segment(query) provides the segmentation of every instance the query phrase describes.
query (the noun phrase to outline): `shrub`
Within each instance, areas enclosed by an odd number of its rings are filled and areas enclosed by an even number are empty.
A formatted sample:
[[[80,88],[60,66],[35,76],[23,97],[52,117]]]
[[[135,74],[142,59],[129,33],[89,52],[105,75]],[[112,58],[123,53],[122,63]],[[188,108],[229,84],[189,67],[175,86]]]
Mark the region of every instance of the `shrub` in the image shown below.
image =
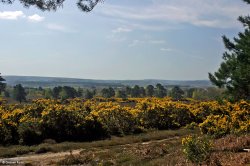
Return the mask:
[[[21,124],[20,124],[18,128],[19,140],[19,142],[20,144],[29,145],[39,144],[42,140],[40,126],[37,122],[25,122]]]
[[[118,105],[111,103],[105,104],[107,103],[100,103],[95,109],[95,111],[92,111],[92,115],[98,119],[103,125],[103,126],[107,127],[108,130],[111,135],[119,135],[130,134],[134,132],[136,125],[136,123],[135,118],[128,107],[128,110],[126,107],[122,107]]]
[[[78,139],[82,139],[79,137],[83,137],[83,135],[76,135],[77,133],[77,126],[81,126],[83,122],[83,117],[76,111],[56,110],[51,110],[44,113],[43,112],[42,121],[42,131],[44,138],[49,138],[54,139],[59,142],[69,140],[67,141],[72,141]]]
[[[199,164],[200,164],[208,158],[210,154],[211,148],[212,147],[210,142],[207,138],[203,138],[194,136],[189,136],[187,137],[182,139],[183,151],[187,158],[189,160],[194,163]]]
[[[185,128],[191,130],[193,130],[197,127],[199,126],[194,122],[191,123],[186,125]]]
[[[11,130],[9,130],[5,124],[0,121],[0,144],[4,145],[11,142],[12,138]]]

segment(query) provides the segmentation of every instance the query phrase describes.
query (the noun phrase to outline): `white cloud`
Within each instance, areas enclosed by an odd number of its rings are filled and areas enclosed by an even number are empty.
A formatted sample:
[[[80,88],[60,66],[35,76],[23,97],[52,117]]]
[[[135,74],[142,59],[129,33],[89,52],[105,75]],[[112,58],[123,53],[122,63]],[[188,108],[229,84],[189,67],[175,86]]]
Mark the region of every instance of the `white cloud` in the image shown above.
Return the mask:
[[[120,27],[111,31],[114,33],[117,33],[130,32],[133,30],[129,28],[127,28]]]
[[[129,44],[129,47],[134,47],[140,44],[144,43],[144,41],[137,40],[133,40],[132,43]]]
[[[156,44],[165,44],[167,42],[164,40],[150,40],[149,43]]]
[[[50,23],[46,25],[47,28],[51,30],[62,32],[69,33],[74,33],[77,32],[73,30],[68,28],[69,27],[67,27],[63,25],[52,23]]]
[[[148,44],[151,45],[149,44],[153,45],[151,44],[157,45],[161,45],[166,43],[166,41],[164,40],[153,40],[151,39],[137,40],[138,39],[134,40],[129,44],[129,47],[133,47],[143,44]]]
[[[237,1],[219,0],[169,0],[152,0],[152,3],[146,6],[124,6],[105,4],[98,10],[99,14],[113,18],[121,19],[125,20],[131,24],[135,23],[139,26],[149,26],[152,21],[160,23],[162,25],[176,24],[183,23],[188,23],[197,26],[211,27],[220,28],[231,28],[236,27],[239,25],[236,20],[239,15],[246,15],[249,11],[249,6],[244,4],[245,3]]]
[[[123,42],[127,40],[127,37],[122,35],[119,35],[115,33],[112,34],[105,37],[110,41],[115,42]]]
[[[27,16],[22,12],[24,11],[2,11],[4,12],[0,12],[0,19],[11,20],[17,20],[23,18],[32,22],[40,22],[44,20],[44,17],[37,15],[39,14],[30,15],[32,16]]]
[[[2,11],[4,12],[0,12],[0,19],[13,20],[17,20],[17,19],[25,17],[24,13],[21,11]]]
[[[166,52],[174,51],[170,48],[162,48],[159,50],[164,51],[168,51]]]
[[[33,22],[40,22],[44,20],[44,17],[37,15],[39,14],[35,14],[31,16],[28,16],[28,20],[32,21]]]

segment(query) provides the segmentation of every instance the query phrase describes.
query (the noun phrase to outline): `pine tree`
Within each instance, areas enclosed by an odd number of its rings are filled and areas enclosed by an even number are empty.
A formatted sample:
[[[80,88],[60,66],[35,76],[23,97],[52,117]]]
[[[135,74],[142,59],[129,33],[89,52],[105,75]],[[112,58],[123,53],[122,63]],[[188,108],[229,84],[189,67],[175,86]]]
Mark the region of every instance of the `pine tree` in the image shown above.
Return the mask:
[[[6,87],[6,83],[4,83],[5,79],[1,77],[1,72],[0,75],[0,96],[1,94],[5,89]]]
[[[24,7],[28,8],[31,6],[33,6],[43,11],[56,11],[58,8],[63,7],[65,0],[19,0],[19,1]],[[81,10],[85,12],[89,12],[102,0],[77,0],[76,3],[77,7]],[[0,0],[0,3],[7,4],[13,4],[15,0]]]
[[[219,69],[213,74],[209,73],[209,78],[212,83],[217,86],[221,88],[226,88],[228,93],[232,99],[236,100],[245,99],[250,99],[250,16],[240,16],[238,20],[243,24],[244,28],[244,32],[239,33],[237,38],[235,37],[233,42],[225,36],[222,37],[225,46],[227,50],[223,55],[223,60],[224,60],[221,64]],[[250,0],[242,0],[249,4],[250,4]]]
[[[19,85],[14,86],[13,92],[13,96],[15,100],[19,101],[21,104],[22,101],[26,101],[26,97],[27,93],[26,94],[25,90],[21,84],[17,84]]]

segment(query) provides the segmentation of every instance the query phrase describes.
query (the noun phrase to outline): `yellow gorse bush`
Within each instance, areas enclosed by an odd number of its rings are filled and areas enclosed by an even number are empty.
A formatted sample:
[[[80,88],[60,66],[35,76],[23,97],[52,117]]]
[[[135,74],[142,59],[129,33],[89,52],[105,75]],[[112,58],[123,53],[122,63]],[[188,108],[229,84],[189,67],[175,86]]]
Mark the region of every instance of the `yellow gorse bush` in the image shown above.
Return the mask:
[[[231,103],[224,101],[221,103],[214,101],[203,102],[194,100],[174,101],[169,98],[133,98],[125,99],[113,98],[109,99],[101,98],[95,98],[90,100],[76,99],[67,100],[63,102],[58,100],[38,99],[29,104],[8,104],[5,102],[1,102],[0,107],[0,130],[4,131],[3,135],[8,135],[8,139],[0,137],[0,139],[9,140],[9,133],[12,133],[12,137],[19,139],[20,136],[25,136],[26,132],[33,132],[33,134],[42,133],[39,135],[45,139],[52,137],[61,141],[75,139],[95,139],[112,135],[117,135],[130,134],[138,131],[138,129],[148,128],[165,129],[174,129],[182,127],[193,122],[197,123],[203,133],[218,136],[222,136],[229,133],[245,133],[250,131],[250,104],[244,100],[237,103]],[[103,133],[101,136],[96,133]]]

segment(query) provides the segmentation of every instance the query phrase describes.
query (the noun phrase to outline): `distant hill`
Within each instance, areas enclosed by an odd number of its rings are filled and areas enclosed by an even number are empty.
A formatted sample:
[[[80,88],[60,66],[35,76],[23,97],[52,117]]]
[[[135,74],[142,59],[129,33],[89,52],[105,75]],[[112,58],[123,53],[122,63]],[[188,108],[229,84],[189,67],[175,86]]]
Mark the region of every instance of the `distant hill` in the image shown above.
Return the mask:
[[[105,87],[110,86],[114,87],[131,86],[137,85],[141,86],[145,86],[150,84],[155,86],[158,82],[159,83],[163,85],[173,86],[176,85],[180,86],[199,87],[207,87],[212,86],[209,80],[192,80],[188,81],[180,80],[159,80],[155,79],[135,80],[103,80],[83,79],[71,78],[49,77],[27,76],[3,76],[4,79],[6,79],[6,83],[9,85],[13,86],[17,84],[22,84],[23,86],[30,87],[48,87],[63,86],[84,87]]]

